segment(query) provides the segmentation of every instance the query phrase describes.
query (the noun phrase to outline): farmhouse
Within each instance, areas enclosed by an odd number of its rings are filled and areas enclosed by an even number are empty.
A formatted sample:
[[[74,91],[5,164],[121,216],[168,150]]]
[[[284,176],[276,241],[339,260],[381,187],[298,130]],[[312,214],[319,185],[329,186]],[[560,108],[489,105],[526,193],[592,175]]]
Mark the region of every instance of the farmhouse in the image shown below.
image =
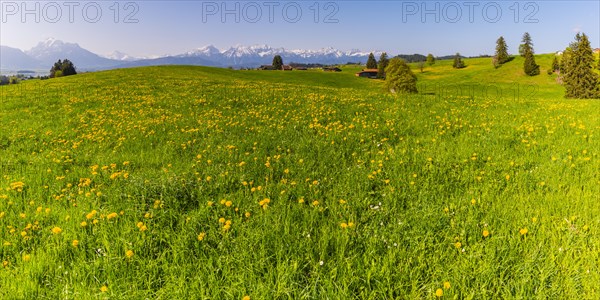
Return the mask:
[[[275,70],[273,66],[271,65],[262,65],[257,69],[260,70]]]
[[[323,67],[323,71],[330,72],[341,72],[342,70],[340,68],[336,67]]]
[[[373,79],[377,79],[378,69],[364,69],[360,72],[354,74],[359,77],[364,77]]]
[[[294,69],[289,65],[283,65],[282,68],[282,70],[287,71],[291,71]]]

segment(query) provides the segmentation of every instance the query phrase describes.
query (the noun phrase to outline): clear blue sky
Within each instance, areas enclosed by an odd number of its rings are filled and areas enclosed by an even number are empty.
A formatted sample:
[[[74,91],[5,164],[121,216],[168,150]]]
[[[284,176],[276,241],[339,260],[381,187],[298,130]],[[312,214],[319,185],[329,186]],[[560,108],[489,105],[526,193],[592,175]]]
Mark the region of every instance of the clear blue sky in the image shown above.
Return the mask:
[[[0,44],[27,50],[48,37],[76,43],[96,53],[105,54],[118,50],[134,56],[177,54],[211,44],[221,49],[237,45],[265,44],[292,49],[319,49],[325,47],[333,47],[341,50],[360,49],[365,51],[380,50],[393,54],[432,53],[437,56],[459,52],[463,55],[493,54],[496,39],[501,35],[506,38],[510,53],[516,53],[523,33],[530,32],[536,53],[546,53],[564,49],[573,39],[576,32],[581,31],[588,35],[594,48],[600,47],[600,1],[344,1],[296,1],[119,1],[118,11],[114,1],[13,1],[1,0],[0,23]],[[233,11],[223,15],[223,8]]]

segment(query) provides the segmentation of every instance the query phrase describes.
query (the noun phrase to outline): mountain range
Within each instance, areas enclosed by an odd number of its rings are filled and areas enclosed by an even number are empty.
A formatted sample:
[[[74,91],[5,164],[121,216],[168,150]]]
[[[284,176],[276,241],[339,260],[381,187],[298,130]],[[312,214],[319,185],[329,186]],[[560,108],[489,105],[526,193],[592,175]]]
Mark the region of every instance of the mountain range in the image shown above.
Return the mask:
[[[118,51],[105,56],[101,56],[83,48],[75,43],[69,43],[51,38],[41,42],[31,49],[26,51],[6,46],[0,46],[0,68],[4,71],[32,69],[42,70],[49,69],[57,60],[66,58],[72,61],[79,71],[90,71],[141,66],[164,65],[196,65],[222,67],[256,67],[266,64],[271,64],[274,55],[281,55],[284,63],[307,63],[336,64],[365,62],[371,52],[378,58],[382,51],[376,51],[363,52],[359,50],[342,51],[330,47],[317,50],[288,50],[284,48],[274,48],[268,45],[236,46],[225,50],[221,50],[211,45],[189,51],[182,54],[148,58],[137,58]]]

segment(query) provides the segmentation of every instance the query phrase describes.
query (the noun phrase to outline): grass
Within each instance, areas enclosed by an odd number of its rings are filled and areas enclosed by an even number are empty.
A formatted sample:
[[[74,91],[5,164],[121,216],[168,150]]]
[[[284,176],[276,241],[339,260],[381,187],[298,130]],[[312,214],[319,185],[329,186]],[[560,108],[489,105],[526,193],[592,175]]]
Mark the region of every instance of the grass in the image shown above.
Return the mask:
[[[532,78],[519,75],[520,57],[494,71],[488,59],[466,59],[466,69],[455,70],[444,60],[418,74],[420,83],[440,86],[497,85],[504,89],[531,84],[539,86],[534,98],[509,93],[496,97],[434,89],[415,96],[395,96],[383,93],[381,82],[354,77],[354,67],[340,73],[240,71],[199,67],[170,66],[107,71],[0,87],[0,172],[0,260],[0,298],[73,299],[104,298],[211,299],[375,299],[436,298],[453,299],[534,298],[598,298],[600,234],[599,198],[600,101],[562,99],[562,89],[544,69],[552,56],[538,56],[542,74]]]

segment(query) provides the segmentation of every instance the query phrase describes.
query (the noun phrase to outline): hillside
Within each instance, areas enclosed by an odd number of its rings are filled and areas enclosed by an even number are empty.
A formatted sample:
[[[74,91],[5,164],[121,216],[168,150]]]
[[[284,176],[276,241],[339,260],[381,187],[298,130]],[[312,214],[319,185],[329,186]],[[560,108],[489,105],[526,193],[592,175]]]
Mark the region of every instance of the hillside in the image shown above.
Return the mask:
[[[173,66],[112,70],[46,80],[30,80],[0,88],[0,261],[0,298],[15,299],[451,299],[599,299],[600,175],[600,101],[563,99],[561,88],[544,71],[550,57],[539,56],[543,74],[533,78],[519,75],[520,58],[494,71],[488,59],[466,59],[467,69],[453,70],[445,60],[418,74],[420,83],[441,86],[414,96],[383,93],[381,81],[354,77],[357,67],[348,67],[338,74],[319,71],[238,71],[205,67]],[[536,84],[540,91],[531,95],[504,93],[502,97],[462,94],[461,87],[477,85],[507,88]]]

